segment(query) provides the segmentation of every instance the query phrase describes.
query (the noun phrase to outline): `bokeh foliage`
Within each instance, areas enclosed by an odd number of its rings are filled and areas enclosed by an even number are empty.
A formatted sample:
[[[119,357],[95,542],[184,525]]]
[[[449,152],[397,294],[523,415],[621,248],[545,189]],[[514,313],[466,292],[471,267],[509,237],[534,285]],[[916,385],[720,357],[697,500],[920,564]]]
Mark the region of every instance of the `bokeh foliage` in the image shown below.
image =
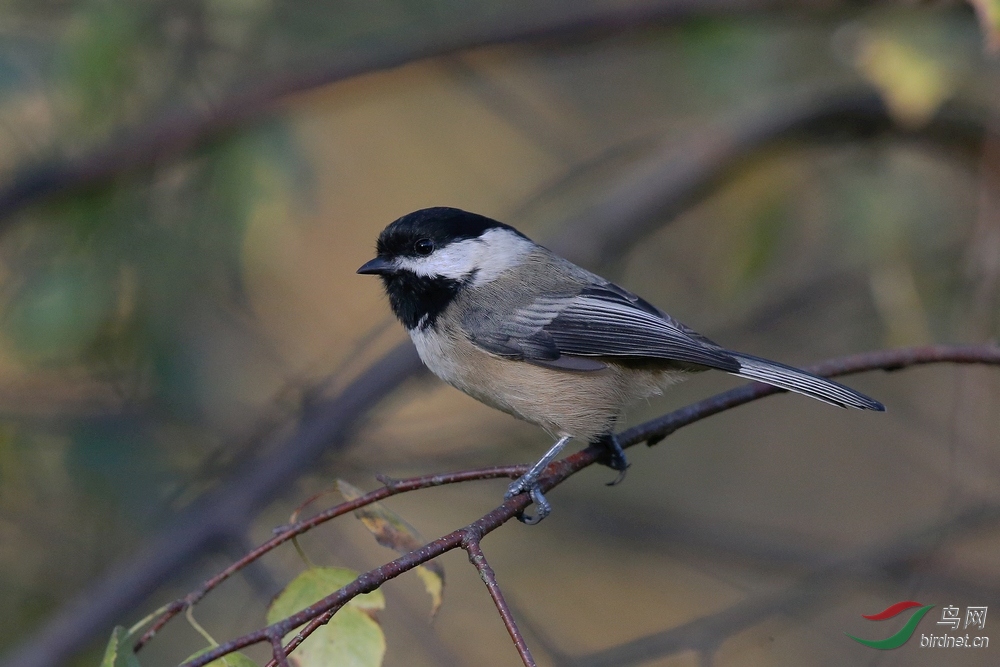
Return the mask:
[[[360,355],[357,346],[388,314],[375,286],[353,276],[382,226],[404,212],[431,204],[457,205],[508,220],[540,240],[602,197],[646,159],[715,120],[738,123],[748,109],[779,108],[788,97],[850,85],[878,89],[899,124],[917,129],[945,103],[962,103],[995,118],[997,71],[971,7],[959,2],[923,7],[804,2],[802,10],[716,16],[464,53],[350,81],[295,97],[260,120],[217,133],[205,144],[183,146],[148,168],[44,199],[6,220],[0,245],[0,585],[0,648],[14,645],[96,575],[122,559],[177,510],[265,443],[260,424],[279,429],[316,381],[339,369],[338,382],[402,335],[392,326]],[[941,340],[995,340],[1000,322],[999,154],[991,137],[979,156],[897,139],[790,144],[753,157],[711,195],[602,270],[722,343],[795,363],[854,350]],[[562,641],[585,635],[580,651],[603,645],[574,609],[622,594],[596,615],[611,618],[648,580],[665,592],[626,620],[608,644],[725,604],[745,590],[785,575],[738,561],[692,575],[700,556],[652,553],[633,535],[600,538],[587,512],[630,518],[637,509],[686,512],[696,519],[786,528],[828,546],[915,521],[957,498],[996,497],[997,454],[983,444],[997,431],[997,381],[987,375],[941,373],[923,388],[876,380],[861,387],[903,405],[879,439],[889,450],[834,450],[867,430],[789,399],[748,420],[759,425],[751,441],[735,416],[697,434],[719,444],[642,458],[613,498],[591,475],[561,496],[547,532],[512,536],[498,548],[512,592]],[[262,0],[9,1],[0,3],[0,186],[24,166],[76,156],[181,112],[210,108],[234,93],[330,59],[345,48],[437,34],[536,10],[524,3],[405,0],[389,3]],[[531,459],[545,438],[444,389],[403,391],[380,410],[349,452],[329,457],[289,498],[345,475],[367,489],[374,471],[402,474]],[[434,626],[387,614],[388,664],[433,664],[506,650],[473,586],[447,600]],[[294,558],[270,566],[199,616],[219,636],[261,625],[267,600],[299,567]],[[402,514],[426,535],[438,535],[499,498],[496,488],[443,492],[437,504],[401,499]],[[780,647],[741,656],[765,664],[803,664],[812,632],[834,648],[840,616],[819,628],[767,628]],[[385,558],[356,525],[312,539],[336,562],[360,571]],[[537,601],[539,566],[520,561],[524,540],[535,540],[546,564],[583,551],[588,560],[568,565],[579,585]],[[172,664],[198,648],[200,637],[178,629],[143,664]],[[845,485],[812,502],[800,482],[820,464]],[[283,500],[251,532],[256,539],[288,513]],[[732,645],[755,644],[757,635],[735,639],[717,664],[746,664]],[[873,516],[849,494],[891,497]],[[681,389],[669,405],[708,393],[710,381]],[[214,558],[171,586],[184,589],[220,562]],[[909,465],[883,478],[874,472],[895,455]],[[931,490],[918,500],[903,490],[915,476]],[[784,463],[761,473],[760,450]],[[914,413],[932,422],[914,442]],[[672,465],[666,495],[654,471]],[[761,427],[776,421],[791,425],[769,438]],[[637,562],[626,578],[615,572],[621,562]],[[96,665],[99,646],[78,662]],[[745,496],[759,502],[726,512]],[[633,418],[666,408],[639,407]]]

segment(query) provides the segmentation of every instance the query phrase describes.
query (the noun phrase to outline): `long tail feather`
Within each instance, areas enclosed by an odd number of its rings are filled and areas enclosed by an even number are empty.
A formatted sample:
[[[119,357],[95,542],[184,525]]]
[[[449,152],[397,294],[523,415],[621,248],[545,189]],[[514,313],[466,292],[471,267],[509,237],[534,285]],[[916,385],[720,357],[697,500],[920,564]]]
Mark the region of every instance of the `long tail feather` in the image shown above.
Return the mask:
[[[879,402],[836,382],[772,361],[740,353],[729,352],[740,363],[740,370],[732,374],[745,378],[761,382],[804,395],[837,406],[879,411],[884,411],[885,407]]]

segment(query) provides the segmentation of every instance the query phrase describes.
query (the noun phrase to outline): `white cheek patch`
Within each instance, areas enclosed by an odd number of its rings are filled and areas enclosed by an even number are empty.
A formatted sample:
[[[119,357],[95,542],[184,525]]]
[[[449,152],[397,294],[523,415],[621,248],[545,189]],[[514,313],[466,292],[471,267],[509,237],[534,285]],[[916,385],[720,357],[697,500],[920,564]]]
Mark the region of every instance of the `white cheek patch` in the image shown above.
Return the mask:
[[[402,257],[394,260],[397,267],[425,277],[444,277],[456,280],[465,280],[475,272],[474,285],[480,285],[492,281],[505,271],[519,264],[531,249],[532,243],[523,238],[504,229],[492,229],[475,239],[468,239],[456,242],[436,250],[426,257]]]

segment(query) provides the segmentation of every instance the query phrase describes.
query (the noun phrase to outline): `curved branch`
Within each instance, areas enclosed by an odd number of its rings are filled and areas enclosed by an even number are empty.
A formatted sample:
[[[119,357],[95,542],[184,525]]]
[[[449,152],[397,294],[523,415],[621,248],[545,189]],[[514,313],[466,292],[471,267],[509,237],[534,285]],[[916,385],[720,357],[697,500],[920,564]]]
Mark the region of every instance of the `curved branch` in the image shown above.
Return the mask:
[[[515,478],[525,472],[529,466],[522,464],[511,466],[499,466],[396,480],[380,476],[383,486],[354,500],[341,503],[304,520],[277,530],[275,536],[254,549],[187,595],[171,603],[136,643],[135,650],[140,650],[172,618],[198,602],[208,593],[233,575],[275,548],[325,522],[397,494],[438,486],[472,481],[502,478]],[[837,376],[879,368],[890,371],[912,366],[938,362],[992,364],[1000,363],[1000,347],[933,345],[920,347],[866,353],[829,361],[810,367],[811,371],[824,376]],[[681,427],[761,397],[783,391],[768,385],[750,383],[677,410],[629,429],[618,436],[623,447],[629,447],[644,441],[652,446]]]
[[[501,18],[492,16],[474,23],[454,26],[440,34],[424,34],[411,30],[376,41],[349,46],[318,61],[298,64],[262,82],[257,79],[210,109],[190,109],[160,118],[129,131],[127,135],[74,159],[44,164],[20,171],[0,193],[0,220],[5,218],[30,203],[59,192],[91,186],[184,154],[227,130],[268,117],[278,111],[282,102],[291,96],[357,76],[399,67],[414,62],[484,47],[531,42],[589,33],[621,31],[660,22],[677,22],[699,16],[722,15],[748,11],[802,8],[802,2],[787,0],[644,0],[626,5],[589,6],[564,2]]]
[[[284,636],[299,626],[307,625],[284,651],[291,651],[355,596],[375,590],[386,582],[442,554],[481,539],[518,515],[530,502],[525,494],[518,494],[475,522],[437,539],[382,566],[361,575],[351,583],[295,614],[259,630],[227,642],[185,663],[181,667],[201,667],[225,655],[254,644],[268,641],[275,636]],[[809,367],[810,371],[826,377],[833,377],[878,369],[890,371],[932,363],[947,363],[1000,365],[1000,346],[929,345],[859,354],[834,359]],[[682,427],[740,405],[783,391],[767,385],[752,383],[722,393],[627,430],[618,436],[623,449],[644,442],[656,442]],[[547,492],[583,469],[599,461],[604,454],[600,447],[591,446],[549,466],[549,474],[539,481],[542,492]]]

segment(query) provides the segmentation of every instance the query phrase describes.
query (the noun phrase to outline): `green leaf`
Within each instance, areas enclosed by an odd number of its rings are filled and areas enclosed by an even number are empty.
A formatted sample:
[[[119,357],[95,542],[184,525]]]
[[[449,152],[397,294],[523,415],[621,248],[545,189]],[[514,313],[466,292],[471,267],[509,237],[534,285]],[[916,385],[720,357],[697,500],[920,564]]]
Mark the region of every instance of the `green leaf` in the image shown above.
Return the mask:
[[[113,631],[101,663],[101,667],[140,667],[140,663],[132,650],[131,646],[128,642],[129,636],[128,632],[124,627],[116,626]]]
[[[259,667],[255,662],[245,655],[238,652],[234,652],[226,655],[207,664],[206,667]],[[215,648],[216,647],[207,647],[198,651],[187,658],[183,662],[188,662]]]
[[[377,590],[353,599],[335,614],[329,623],[310,635],[289,657],[290,661],[299,667],[379,667],[382,663],[386,646],[381,626],[370,614],[385,607],[384,595]],[[324,567],[307,570],[293,580],[272,603],[267,614],[267,622],[271,624],[300,611],[354,580],[359,574],[344,568]]]
[[[420,533],[397,514],[380,503],[376,502],[356,510],[355,514],[370,531],[379,544],[401,553],[406,553],[421,547],[425,542]],[[444,570],[438,562],[431,561],[417,567],[416,571],[432,600],[432,616],[436,614],[443,600]],[[343,480],[337,479],[337,488],[347,501],[353,500],[363,495],[360,490]]]
[[[353,606],[347,606],[336,614],[327,626],[320,628],[289,656],[291,663],[300,667],[379,667],[382,663],[386,647],[384,635],[379,624],[364,612]]]
[[[8,308],[3,324],[4,332],[22,355],[29,360],[45,362],[62,361],[72,358],[93,341],[112,313],[112,289],[108,274],[95,264],[89,257],[56,258],[45,266],[37,269],[21,282]]]
[[[358,573],[347,568],[323,567],[308,569],[293,580],[272,603],[267,616],[267,622],[270,624],[287,617],[316,602],[353,581],[358,577]],[[376,610],[385,608],[384,594],[379,590],[355,597],[347,604],[366,610]]]
[[[89,126],[108,129],[125,114],[135,101],[143,87],[137,84],[137,80],[147,59],[148,40],[144,40],[142,3],[98,1],[87,3],[65,41],[66,49],[60,63],[71,92],[75,98],[78,115],[77,127]]]

